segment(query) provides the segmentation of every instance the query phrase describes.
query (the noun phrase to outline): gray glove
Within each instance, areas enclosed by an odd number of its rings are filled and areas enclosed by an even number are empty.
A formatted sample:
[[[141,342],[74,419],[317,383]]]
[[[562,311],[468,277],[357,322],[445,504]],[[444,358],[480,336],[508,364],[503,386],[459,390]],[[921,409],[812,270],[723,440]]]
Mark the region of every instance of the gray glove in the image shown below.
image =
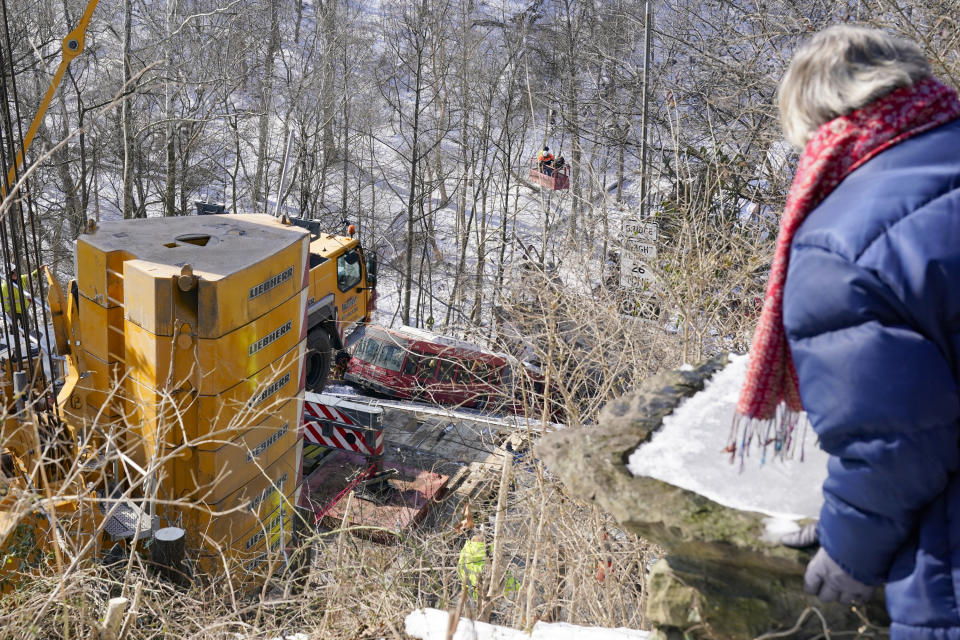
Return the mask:
[[[842,603],[847,604],[855,600],[862,602],[867,601],[873,593],[874,587],[860,582],[849,575],[828,555],[824,549],[820,548],[807,566],[804,578],[804,591],[809,594],[817,595],[819,599],[825,602],[830,602],[838,600]]]
[[[817,527],[817,521],[806,525],[796,532],[783,535],[780,540],[781,544],[787,547],[798,549],[803,549],[815,546],[819,544]]]

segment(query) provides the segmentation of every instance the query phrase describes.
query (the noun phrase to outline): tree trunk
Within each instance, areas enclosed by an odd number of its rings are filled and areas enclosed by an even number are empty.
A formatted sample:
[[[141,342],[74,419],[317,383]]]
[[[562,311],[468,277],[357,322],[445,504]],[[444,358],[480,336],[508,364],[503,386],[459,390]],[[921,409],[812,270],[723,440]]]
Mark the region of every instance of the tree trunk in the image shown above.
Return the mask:
[[[279,0],[270,0],[270,14],[271,18],[270,35],[264,63],[264,71],[261,100],[261,110],[258,123],[258,146],[256,167],[252,192],[253,205],[255,209],[266,211],[268,206],[265,200],[267,164],[267,158],[269,147],[270,117],[273,101],[273,90],[274,60],[280,46],[279,17]]]
[[[487,204],[489,184],[485,182],[481,198],[481,212],[477,227],[478,234],[477,243],[477,261],[475,275],[475,296],[473,308],[471,314],[471,321],[480,325],[484,298],[483,292],[485,288],[483,285],[486,257],[487,225],[488,218],[487,213]]]
[[[568,235],[571,239],[575,237],[578,230],[582,208],[582,197],[580,181],[582,153],[580,145],[579,110],[579,87],[577,79],[578,42],[577,33],[579,26],[573,13],[573,5],[568,2],[566,9],[566,39],[567,49],[565,59],[565,63],[567,74],[565,90],[565,125],[571,137],[570,192],[572,197]]]
[[[407,208],[407,233],[405,254],[402,321],[407,325],[410,321],[414,235],[414,220],[416,197],[416,191],[419,159],[419,141],[420,107],[422,91],[423,49],[418,47],[416,57],[414,93],[414,103],[412,129],[412,142],[409,189]]]
[[[176,205],[175,201],[176,189],[176,179],[175,130],[172,103],[172,85],[174,75],[172,49],[174,45],[171,41],[174,16],[176,11],[176,0],[168,0],[166,22],[165,65],[167,79],[164,85],[164,110],[165,126],[164,130],[165,166],[164,215],[170,217],[176,215]]]
[[[136,216],[133,194],[133,138],[131,122],[131,103],[132,97],[124,97],[121,107],[122,142],[123,152],[122,199],[122,215],[125,220]],[[123,65],[124,91],[130,90],[128,84],[133,76],[130,62],[131,48],[132,13],[132,0],[125,0],[124,7],[124,30],[122,47]]]
[[[341,200],[341,216],[347,218],[348,177],[349,173],[349,163],[350,159],[349,152],[349,141],[350,105],[349,100],[344,94],[342,113],[343,114],[342,139],[343,158],[342,167]]]
[[[325,0],[321,9],[322,14],[321,18],[324,37],[324,54],[321,58],[322,88],[321,99],[321,105],[323,141],[323,160],[326,165],[332,162],[337,158],[333,128],[336,100],[333,47],[336,37],[336,18],[337,0]]]
[[[70,170],[72,164],[69,159],[70,151],[70,144],[64,144],[51,155],[57,169],[57,173],[60,183],[60,188],[64,195],[64,208],[71,233],[71,237],[75,238],[79,235],[85,224],[85,211],[78,193],[78,186]],[[69,124],[67,106],[63,92],[60,92],[58,98],[63,115],[59,134],[61,140],[68,140],[71,135]],[[38,132],[41,139],[45,141],[48,146],[52,147],[57,145],[45,123],[41,123]]]
[[[480,324],[482,306],[484,298],[483,293],[484,289],[483,282],[486,258],[487,226],[488,215],[487,210],[490,175],[489,157],[491,124],[491,113],[492,95],[483,114],[483,121],[482,134],[478,142],[484,149],[483,155],[480,162],[481,172],[478,178],[478,189],[481,189],[480,210],[480,217],[477,223],[477,261],[474,280],[474,303],[470,318],[476,323]]]

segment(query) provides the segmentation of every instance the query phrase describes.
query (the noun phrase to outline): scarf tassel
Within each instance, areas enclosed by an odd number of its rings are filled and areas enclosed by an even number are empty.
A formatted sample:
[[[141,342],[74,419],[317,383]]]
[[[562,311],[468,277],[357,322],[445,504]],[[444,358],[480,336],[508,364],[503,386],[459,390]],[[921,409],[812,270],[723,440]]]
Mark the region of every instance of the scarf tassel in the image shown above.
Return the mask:
[[[806,434],[807,419],[803,419],[804,414],[789,409],[784,405],[779,405],[775,417],[767,419],[748,418],[740,414],[736,414],[732,424],[727,446],[722,451],[731,455],[729,461],[731,465],[740,457],[740,472],[744,469],[745,461],[755,440],[761,452],[761,466],[766,463],[769,450],[772,459],[791,460],[796,453],[797,442],[800,442],[799,451],[800,460],[804,460],[804,449],[803,444]],[[802,421],[803,431],[800,438],[793,437]]]

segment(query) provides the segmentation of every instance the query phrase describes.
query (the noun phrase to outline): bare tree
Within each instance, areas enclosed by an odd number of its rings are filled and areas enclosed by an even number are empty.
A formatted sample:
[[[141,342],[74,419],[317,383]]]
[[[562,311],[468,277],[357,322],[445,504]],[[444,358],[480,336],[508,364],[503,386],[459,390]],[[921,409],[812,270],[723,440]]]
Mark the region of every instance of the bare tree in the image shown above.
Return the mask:
[[[428,121],[428,115],[434,102],[439,99],[439,78],[431,77],[429,61],[439,52],[441,43],[446,38],[449,0],[421,0],[413,6],[404,6],[394,17],[397,26],[387,39],[388,49],[387,63],[390,75],[380,80],[381,92],[393,111],[403,147],[396,149],[408,173],[406,200],[404,261],[402,268],[402,288],[401,319],[406,324],[410,324],[411,298],[414,278],[413,267],[416,222],[422,215],[426,194],[423,181],[426,159],[443,138],[431,134],[434,124]]]
[[[264,185],[266,178],[269,149],[270,119],[273,114],[274,71],[275,59],[280,47],[280,0],[268,0],[268,9],[270,18],[269,35],[263,60],[263,71],[259,97],[260,111],[258,118],[258,137],[256,161],[256,168],[253,180],[252,191],[252,199],[255,207],[262,207],[265,211],[267,204],[265,197]]]

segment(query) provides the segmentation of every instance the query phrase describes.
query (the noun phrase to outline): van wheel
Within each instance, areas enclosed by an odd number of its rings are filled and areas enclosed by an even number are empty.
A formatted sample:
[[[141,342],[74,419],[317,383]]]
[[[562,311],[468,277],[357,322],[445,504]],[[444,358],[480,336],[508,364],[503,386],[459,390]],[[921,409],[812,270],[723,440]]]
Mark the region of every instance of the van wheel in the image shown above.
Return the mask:
[[[317,393],[321,393],[326,385],[333,357],[330,337],[325,329],[317,328],[309,332],[307,342],[305,384],[307,390]]]

